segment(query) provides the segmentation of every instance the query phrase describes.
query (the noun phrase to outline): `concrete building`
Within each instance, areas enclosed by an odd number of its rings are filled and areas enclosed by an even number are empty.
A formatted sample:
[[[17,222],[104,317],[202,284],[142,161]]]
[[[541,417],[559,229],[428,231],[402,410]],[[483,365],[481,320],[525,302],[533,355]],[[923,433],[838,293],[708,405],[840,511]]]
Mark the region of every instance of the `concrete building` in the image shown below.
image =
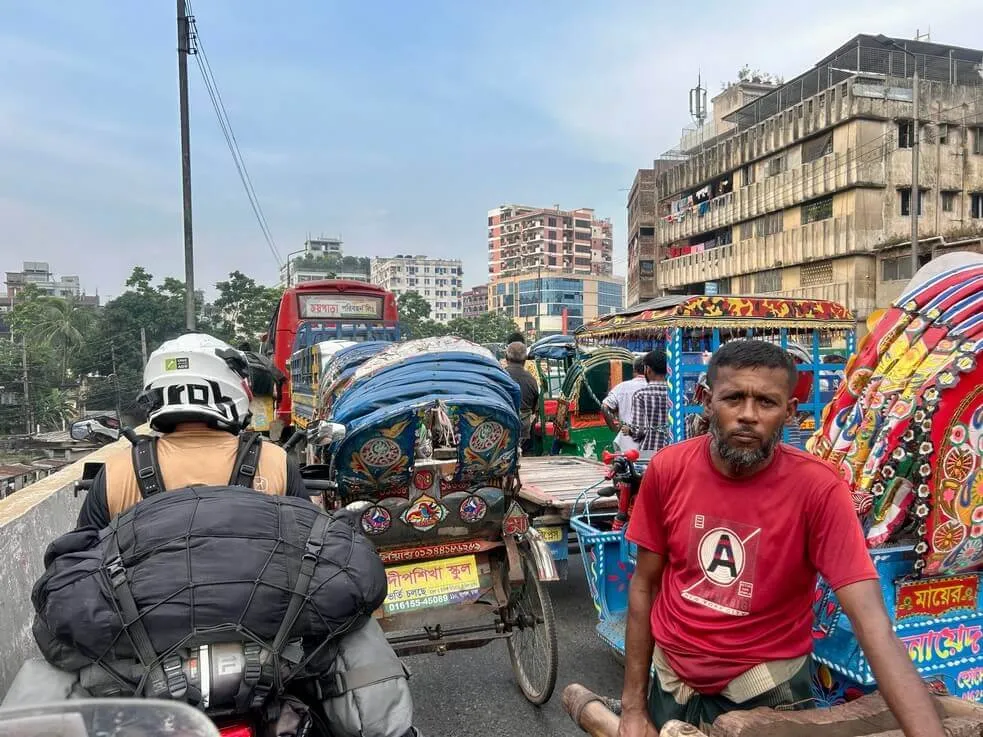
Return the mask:
[[[308,238],[303,250],[288,255],[287,261],[280,269],[280,286],[292,286],[301,282],[321,280],[330,278],[345,279],[368,282],[371,278],[371,263],[368,257],[344,256],[343,241],[339,238],[322,236],[318,238]]]
[[[6,272],[5,284],[6,290],[6,304],[13,304],[19,295],[30,285],[46,295],[66,299],[73,298],[88,306],[99,306],[99,299],[97,295],[92,296],[86,295],[81,286],[79,277],[75,275],[69,275],[56,277],[51,270],[48,262],[36,262],[24,261],[20,272]]]
[[[493,282],[539,269],[567,273],[609,276],[612,272],[613,235],[611,221],[596,218],[593,209],[585,208],[569,211],[560,210],[558,204],[551,209],[512,204],[489,210],[487,222],[488,232],[489,280]]]
[[[627,208],[628,235],[627,242],[628,264],[627,294],[626,296],[627,306],[633,306],[656,296],[656,287],[654,278],[656,214],[655,187],[656,168],[638,170],[630,191]]]
[[[488,309],[502,311],[511,317],[519,328],[536,338],[565,332],[571,333],[585,323],[624,308],[624,280],[619,276],[551,273],[538,276],[534,273],[500,278],[489,285]]]
[[[472,318],[477,317],[488,311],[488,284],[482,284],[471,288],[462,294],[462,315],[466,318]]]
[[[656,175],[657,227],[653,252],[639,246],[638,268],[629,272],[629,292],[643,300],[655,293],[712,294],[765,294],[830,299],[846,304],[862,319],[901,288],[911,274],[904,244],[910,244],[910,209],[912,205],[913,58],[919,69],[919,239],[922,264],[950,241],[969,239],[971,249],[983,230],[983,52],[932,43],[896,39],[897,48],[884,38],[860,34],[790,82],[767,88],[733,86],[714,99],[714,119],[655,164],[665,169]]]
[[[463,268],[461,259],[439,259],[422,256],[399,255],[389,258],[376,258],[372,260],[370,281],[398,295],[408,292],[416,292],[430,304],[431,310],[430,318],[440,322],[447,322],[462,315],[462,300]]]

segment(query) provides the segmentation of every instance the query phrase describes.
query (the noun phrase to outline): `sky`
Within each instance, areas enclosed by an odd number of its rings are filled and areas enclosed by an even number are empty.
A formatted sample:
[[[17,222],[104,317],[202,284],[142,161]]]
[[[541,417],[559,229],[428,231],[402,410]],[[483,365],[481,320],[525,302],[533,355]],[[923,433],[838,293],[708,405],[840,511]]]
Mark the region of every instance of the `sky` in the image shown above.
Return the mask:
[[[860,32],[911,38],[930,29],[933,42],[979,48],[976,0],[952,0],[932,7],[923,0],[706,1],[692,5],[624,0],[373,1],[333,0],[193,0],[198,33],[281,259],[301,248],[308,234],[342,236],[349,255],[382,256],[404,253],[463,258],[466,286],[487,279],[487,210],[508,203],[593,209],[614,222],[615,272],[626,272],[626,192],[637,170],[676,145],[688,118],[688,92],[700,72],[711,97],[745,65],[791,79]],[[184,274],[175,5],[171,0],[0,0],[0,271],[18,271],[23,260],[48,261],[56,274],[78,274],[88,294],[117,296],[133,266],[142,265],[158,278]],[[278,264],[253,215],[212,108],[195,58],[189,60],[195,284],[210,294],[215,283],[237,269],[268,285],[277,281]]]

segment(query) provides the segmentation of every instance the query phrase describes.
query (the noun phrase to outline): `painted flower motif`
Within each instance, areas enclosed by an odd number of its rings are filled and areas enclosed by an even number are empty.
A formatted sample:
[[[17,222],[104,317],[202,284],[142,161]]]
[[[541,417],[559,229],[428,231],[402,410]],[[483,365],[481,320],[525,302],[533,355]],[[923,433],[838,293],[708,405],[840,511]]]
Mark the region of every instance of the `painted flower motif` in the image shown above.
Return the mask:
[[[915,553],[921,555],[928,551],[928,544],[924,541],[920,541],[914,548]]]
[[[911,442],[914,438],[914,431],[910,428],[902,435],[902,440],[905,442]]]
[[[884,492],[884,485],[880,482],[876,482],[871,488],[871,494],[877,497],[882,496]]]
[[[956,377],[951,371],[945,371],[940,373],[938,379],[940,384],[945,387],[950,387],[956,383]]]
[[[952,428],[950,436],[951,442],[956,445],[966,442],[967,436],[967,429],[965,425],[959,423]]]
[[[960,569],[973,565],[978,562],[980,552],[983,551],[983,541],[979,537],[966,541],[958,551],[953,562],[953,567]]]
[[[924,518],[928,516],[929,512],[929,507],[923,503],[916,506],[915,513],[918,518]]]
[[[930,478],[932,471],[932,466],[928,463],[924,463],[920,465],[919,470],[920,475],[924,478]]]
[[[932,539],[932,544],[935,550],[941,553],[948,553],[960,544],[965,537],[965,530],[963,526],[955,521],[951,520],[937,527],[933,534]]]
[[[906,456],[906,452],[904,448],[898,446],[892,453],[892,458],[896,461],[902,461]]]
[[[927,499],[930,495],[930,490],[928,484],[920,484],[917,489],[917,496],[921,499]]]

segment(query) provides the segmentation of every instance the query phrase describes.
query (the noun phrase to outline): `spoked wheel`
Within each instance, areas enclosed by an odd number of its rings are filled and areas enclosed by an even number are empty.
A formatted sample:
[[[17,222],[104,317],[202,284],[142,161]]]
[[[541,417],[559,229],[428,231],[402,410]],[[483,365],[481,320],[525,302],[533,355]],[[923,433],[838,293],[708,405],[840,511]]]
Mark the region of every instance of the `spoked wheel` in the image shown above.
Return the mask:
[[[546,588],[538,579],[534,566],[530,560],[523,557],[525,580],[521,588],[514,589],[506,613],[506,618],[512,633],[507,642],[513,669],[518,685],[527,699],[535,705],[543,705],[550,699],[556,685],[558,666],[558,651],[555,614],[550,596]]]

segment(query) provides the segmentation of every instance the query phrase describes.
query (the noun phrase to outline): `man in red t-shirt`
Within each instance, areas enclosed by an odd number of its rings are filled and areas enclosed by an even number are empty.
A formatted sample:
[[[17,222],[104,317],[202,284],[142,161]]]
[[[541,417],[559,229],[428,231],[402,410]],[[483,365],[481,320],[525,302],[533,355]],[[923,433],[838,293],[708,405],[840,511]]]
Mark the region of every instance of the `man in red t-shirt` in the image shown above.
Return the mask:
[[[668,447],[656,454],[645,472],[626,535],[640,547],[630,588],[620,737],[654,736],[669,718],[705,727],[726,710],[809,705],[811,699],[809,661],[812,645],[812,605],[817,572],[833,587],[871,665],[882,694],[908,736],[940,737],[944,734],[927,690],[890,625],[878,581],[846,484],[827,463],[780,442],[783,424],[796,412],[796,368],[789,354],[776,345],[761,341],[733,340],[713,355],[707,373],[710,392],[705,405],[710,433]],[[650,666],[656,671],[649,689]]]

